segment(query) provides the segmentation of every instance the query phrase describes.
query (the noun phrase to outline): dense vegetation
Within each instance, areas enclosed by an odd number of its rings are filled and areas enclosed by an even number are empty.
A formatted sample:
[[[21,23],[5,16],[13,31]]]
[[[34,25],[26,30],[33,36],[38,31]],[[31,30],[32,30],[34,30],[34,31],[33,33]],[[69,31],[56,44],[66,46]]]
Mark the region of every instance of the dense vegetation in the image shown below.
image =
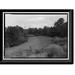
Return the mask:
[[[49,27],[45,26],[44,28],[38,28],[40,29],[34,28],[24,29],[21,27],[17,26],[11,27],[13,26],[7,27],[5,27],[5,47],[12,47],[20,44],[24,42],[27,42],[28,38],[27,37],[28,34],[32,34],[36,36],[43,35],[43,36],[56,37],[54,36],[61,37],[67,37],[68,35],[67,36],[68,30],[68,23],[63,21],[65,20],[62,18],[61,18],[57,20],[57,23],[56,21],[53,27]]]
[[[28,31],[29,34],[40,35],[48,36],[53,37],[57,36],[58,37],[67,37],[68,27],[68,23],[66,21],[64,24],[64,20],[65,19],[61,18],[56,22],[55,23],[54,27],[49,27],[45,26],[44,28],[38,28],[40,29],[34,28],[29,28]]]
[[[16,27],[11,27],[5,28],[5,47],[12,47],[20,44],[27,41],[27,38],[23,28],[22,28],[18,26],[14,26]]]

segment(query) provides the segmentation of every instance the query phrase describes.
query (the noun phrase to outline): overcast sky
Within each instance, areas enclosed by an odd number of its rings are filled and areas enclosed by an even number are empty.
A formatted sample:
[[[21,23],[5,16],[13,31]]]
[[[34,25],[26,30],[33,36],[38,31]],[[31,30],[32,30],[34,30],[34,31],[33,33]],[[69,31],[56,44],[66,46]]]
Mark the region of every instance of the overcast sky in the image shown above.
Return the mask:
[[[22,27],[27,29],[28,28],[34,28],[32,27],[36,28],[34,27],[41,28],[39,27],[43,28],[45,26],[53,26],[56,21],[60,18],[64,18],[65,22],[67,21],[67,15],[66,14],[58,15],[51,15],[53,14],[49,15],[18,15],[6,14],[5,17],[5,24],[6,28],[8,26],[13,26],[18,25]]]

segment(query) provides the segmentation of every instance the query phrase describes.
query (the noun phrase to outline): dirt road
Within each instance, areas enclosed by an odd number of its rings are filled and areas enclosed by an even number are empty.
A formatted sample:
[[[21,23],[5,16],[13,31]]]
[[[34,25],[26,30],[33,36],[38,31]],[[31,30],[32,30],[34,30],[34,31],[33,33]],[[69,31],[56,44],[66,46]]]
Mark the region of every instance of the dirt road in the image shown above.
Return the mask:
[[[5,55],[8,56],[12,56],[13,55],[14,57],[14,53],[24,50],[27,50],[32,49],[30,50],[40,49],[45,47],[50,44],[50,39],[51,38],[42,36],[38,36],[36,37],[29,37],[28,42],[21,44],[21,45],[10,48],[5,49]]]

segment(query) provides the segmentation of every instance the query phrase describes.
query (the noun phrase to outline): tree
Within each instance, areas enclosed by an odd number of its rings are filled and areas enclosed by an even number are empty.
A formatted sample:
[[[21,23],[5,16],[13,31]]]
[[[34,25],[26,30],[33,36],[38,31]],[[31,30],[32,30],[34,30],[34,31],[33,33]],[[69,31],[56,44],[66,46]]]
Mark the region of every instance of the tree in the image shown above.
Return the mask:
[[[56,21],[58,22],[55,22],[54,26],[56,27],[62,25],[64,23],[64,19],[62,18],[60,18]]]
[[[10,27],[12,26],[5,28],[5,47],[12,47],[20,44],[27,41],[27,37],[25,35],[24,29],[18,26]]]
[[[68,22],[67,22],[63,24],[62,23],[60,34],[61,37],[67,37],[68,35]]]

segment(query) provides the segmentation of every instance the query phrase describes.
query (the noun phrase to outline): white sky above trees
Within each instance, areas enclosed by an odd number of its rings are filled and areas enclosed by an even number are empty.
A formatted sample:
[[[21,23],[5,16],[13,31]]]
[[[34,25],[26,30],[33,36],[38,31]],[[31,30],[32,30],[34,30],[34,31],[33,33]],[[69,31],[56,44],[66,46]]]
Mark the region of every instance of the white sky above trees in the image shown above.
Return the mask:
[[[45,26],[50,26],[48,27],[54,26],[54,23],[60,18],[64,18],[65,22],[67,21],[67,15],[66,14],[60,15],[51,15],[53,14],[49,15],[18,15],[6,14],[5,17],[5,24],[6,28],[8,26],[14,26],[18,25],[26,29],[29,28],[36,28],[34,27],[39,28],[43,28]]]

